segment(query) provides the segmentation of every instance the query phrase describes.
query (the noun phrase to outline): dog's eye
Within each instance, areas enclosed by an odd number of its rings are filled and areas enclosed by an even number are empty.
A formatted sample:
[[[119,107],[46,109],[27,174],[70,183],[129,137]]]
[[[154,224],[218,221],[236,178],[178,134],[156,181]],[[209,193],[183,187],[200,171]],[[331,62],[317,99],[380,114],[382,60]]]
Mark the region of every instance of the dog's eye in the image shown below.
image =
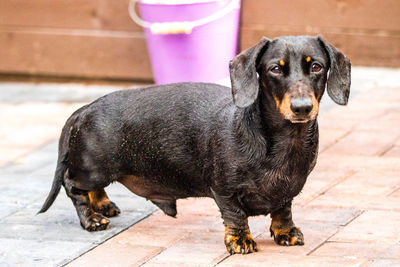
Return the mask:
[[[311,71],[316,73],[321,71],[322,70],[322,66],[321,65],[317,63],[313,63],[311,69]]]
[[[273,67],[270,71],[275,74],[281,74],[282,72],[282,68],[280,66],[277,66]]]

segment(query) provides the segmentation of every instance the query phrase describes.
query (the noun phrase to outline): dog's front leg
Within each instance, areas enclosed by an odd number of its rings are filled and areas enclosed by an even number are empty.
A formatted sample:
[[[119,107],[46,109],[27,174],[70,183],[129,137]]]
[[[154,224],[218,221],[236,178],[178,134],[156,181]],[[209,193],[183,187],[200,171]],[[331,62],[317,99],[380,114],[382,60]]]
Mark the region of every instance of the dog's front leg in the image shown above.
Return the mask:
[[[302,233],[298,227],[296,227],[292,219],[292,215],[291,208],[292,203],[288,202],[280,209],[271,213],[271,217],[272,219],[270,229],[271,234],[274,238],[275,243],[279,245],[287,246],[300,245],[304,245],[304,238]]]
[[[225,229],[225,235],[224,240],[228,253],[233,254],[238,253],[245,254],[255,252],[257,251],[256,244],[252,237],[248,224],[247,215],[241,208],[236,197],[234,195],[230,196],[223,196],[218,194],[212,190],[213,195],[216,202],[221,212],[222,217],[224,221]]]

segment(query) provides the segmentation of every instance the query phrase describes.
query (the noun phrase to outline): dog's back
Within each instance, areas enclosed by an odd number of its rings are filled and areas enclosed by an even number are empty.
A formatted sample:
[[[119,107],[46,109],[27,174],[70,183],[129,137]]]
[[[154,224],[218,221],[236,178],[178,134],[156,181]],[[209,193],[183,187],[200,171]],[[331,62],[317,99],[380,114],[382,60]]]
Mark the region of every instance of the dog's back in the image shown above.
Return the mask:
[[[209,156],[209,136],[213,134],[217,121],[224,118],[224,112],[230,112],[225,107],[233,106],[231,98],[230,88],[216,85],[197,83],[184,83],[164,86],[159,86],[133,90],[118,91],[101,98],[74,114],[72,119],[73,123],[69,126],[71,134],[69,145],[69,174],[71,179],[79,183],[79,188],[91,190],[94,184],[100,184],[104,186],[129,174],[154,180],[169,188],[175,188],[179,197],[194,196],[208,194],[209,183],[204,175],[206,161]],[[90,179],[79,179],[88,173],[97,173]]]

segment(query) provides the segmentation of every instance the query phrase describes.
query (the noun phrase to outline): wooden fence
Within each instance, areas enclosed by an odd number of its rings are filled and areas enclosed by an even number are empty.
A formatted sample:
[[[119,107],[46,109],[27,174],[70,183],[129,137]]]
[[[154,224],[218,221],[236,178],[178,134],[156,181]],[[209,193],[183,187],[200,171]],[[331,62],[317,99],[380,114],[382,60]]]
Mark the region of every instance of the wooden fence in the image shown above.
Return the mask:
[[[0,0],[0,74],[12,74],[110,79],[146,80],[152,79],[151,69],[142,29],[132,22],[127,13],[128,0]],[[351,58],[354,65],[389,67],[400,67],[400,0],[394,0],[261,0],[242,0],[241,45],[243,49],[255,44],[263,36],[273,37],[282,35],[321,34],[328,40],[340,48]]]

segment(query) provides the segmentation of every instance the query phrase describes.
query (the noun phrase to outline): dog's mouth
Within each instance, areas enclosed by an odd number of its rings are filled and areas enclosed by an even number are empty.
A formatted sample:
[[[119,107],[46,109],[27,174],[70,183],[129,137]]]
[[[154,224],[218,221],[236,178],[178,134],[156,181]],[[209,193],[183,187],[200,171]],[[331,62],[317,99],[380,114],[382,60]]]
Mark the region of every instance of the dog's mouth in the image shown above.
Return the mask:
[[[306,123],[310,121],[310,119],[299,119],[295,118],[297,119],[291,119],[289,120],[293,123]]]
[[[293,114],[288,115],[290,116],[285,116],[287,120],[288,120],[292,123],[298,123],[298,124],[302,123],[306,123],[310,121],[312,121],[316,119],[317,114],[312,114],[309,116],[296,116]]]

